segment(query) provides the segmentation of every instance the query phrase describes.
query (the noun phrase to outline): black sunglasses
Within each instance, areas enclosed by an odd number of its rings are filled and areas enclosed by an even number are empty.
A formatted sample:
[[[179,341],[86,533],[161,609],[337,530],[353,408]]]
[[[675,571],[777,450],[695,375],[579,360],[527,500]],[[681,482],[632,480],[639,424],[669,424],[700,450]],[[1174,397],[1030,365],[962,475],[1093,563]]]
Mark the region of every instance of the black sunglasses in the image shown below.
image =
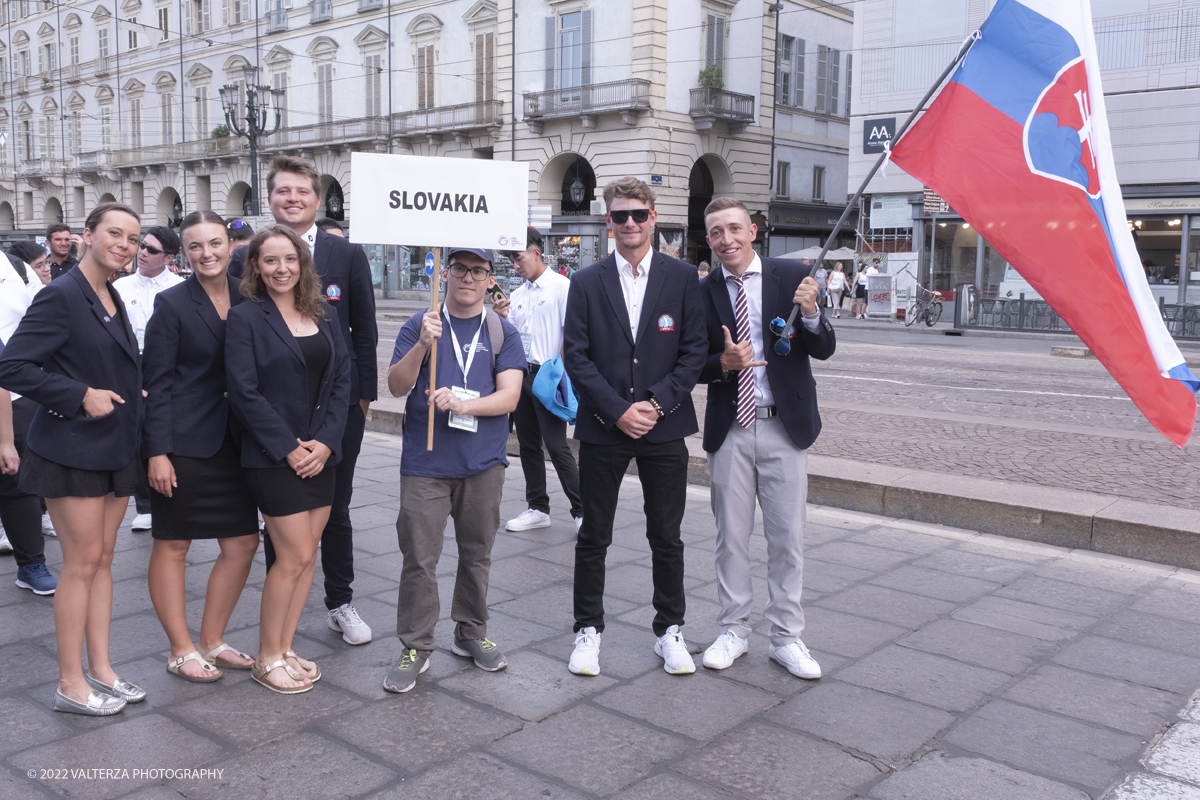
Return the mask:
[[[139,243],[139,247],[145,250],[150,254],[156,256],[162,254],[163,250],[158,248],[152,247],[143,241]]]
[[[240,229],[248,224],[244,221],[239,219],[228,222],[227,227],[234,229]]]
[[[610,212],[611,221],[617,225],[624,225],[631,216],[636,224],[643,224],[649,219],[650,209],[635,209],[633,210],[619,210]]]

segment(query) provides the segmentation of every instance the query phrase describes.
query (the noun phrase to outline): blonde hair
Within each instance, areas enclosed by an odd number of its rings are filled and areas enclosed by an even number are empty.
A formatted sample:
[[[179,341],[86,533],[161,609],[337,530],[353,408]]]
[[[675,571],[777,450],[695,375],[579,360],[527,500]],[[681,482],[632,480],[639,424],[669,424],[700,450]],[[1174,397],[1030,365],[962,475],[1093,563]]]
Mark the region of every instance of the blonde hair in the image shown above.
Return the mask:
[[[656,196],[652,189],[644,182],[632,176],[627,176],[608,183],[604,188],[603,195],[606,207],[610,207],[614,199],[618,197],[643,201],[650,209],[654,209]]]

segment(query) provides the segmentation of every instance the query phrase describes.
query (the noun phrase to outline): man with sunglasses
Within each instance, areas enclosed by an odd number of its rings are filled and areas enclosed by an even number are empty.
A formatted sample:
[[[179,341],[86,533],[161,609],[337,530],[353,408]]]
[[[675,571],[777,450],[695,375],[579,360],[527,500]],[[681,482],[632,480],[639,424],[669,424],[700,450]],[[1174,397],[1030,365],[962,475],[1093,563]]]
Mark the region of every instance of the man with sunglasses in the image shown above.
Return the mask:
[[[564,364],[579,396],[575,436],[581,442],[579,467],[583,520],[575,548],[574,607],[576,641],[568,669],[575,674],[598,676],[600,640],[604,627],[605,558],[612,538],[619,491],[630,461],[636,459],[644,498],[647,537],[652,554],[655,651],[669,674],[687,674],[696,671],[680,629],[684,623],[683,546],[679,533],[686,502],[688,451],[683,439],[699,430],[691,396],[707,354],[704,311],[695,267],[652,250],[651,238],[656,220],[655,195],[647,184],[630,176],[610,183],[604,189],[608,226],[615,240],[616,252],[573,275],[569,292],[564,333]]]
[[[703,654],[704,667],[725,670],[749,650],[750,618],[753,602],[750,538],[754,528],[756,503],[761,507],[767,550],[768,597],[764,614],[769,623],[769,657],[800,679],[819,679],[821,668],[800,639],[805,622],[801,602],[807,483],[806,451],[821,430],[810,357],[825,360],[834,355],[834,330],[818,306],[819,290],[810,265],[783,258],[761,258],[752,247],[757,231],[743,202],[724,196],[711,201],[705,211],[706,239],[721,266],[700,284],[707,317],[708,356],[701,381],[709,384],[703,443],[709,461],[713,510],[717,529],[715,561],[720,609],[718,638]],[[784,343],[775,336],[770,319],[788,317],[794,305],[800,307],[793,334]]]
[[[138,340],[139,352],[144,350],[146,326],[154,310],[154,300],[157,294],[184,281],[167,266],[173,263],[180,248],[179,236],[167,226],[157,226],[144,230],[135,260],[136,272],[118,280],[113,284],[124,300],[130,323]],[[137,513],[131,525],[133,531],[149,531],[152,526],[151,508],[148,484],[139,485],[134,497]]]
[[[485,308],[484,299],[494,283],[491,250],[454,248],[447,257],[445,302],[441,310],[413,316],[399,331],[388,376],[388,388],[395,397],[407,395],[401,466],[401,504],[396,525],[403,561],[397,610],[397,633],[404,649],[400,660],[385,676],[384,689],[401,694],[414,688],[418,675],[427,669],[434,647],[434,628],[440,614],[436,572],[443,545],[447,517],[453,518],[458,560],[451,615],[456,624],[451,652],[470,659],[485,672],[504,669],[507,659],[487,634],[487,601],[492,547],[500,522],[500,504],[507,462],[508,416],[518,405],[526,363],[520,335],[510,323]],[[433,449],[428,449],[430,348],[438,339]]]

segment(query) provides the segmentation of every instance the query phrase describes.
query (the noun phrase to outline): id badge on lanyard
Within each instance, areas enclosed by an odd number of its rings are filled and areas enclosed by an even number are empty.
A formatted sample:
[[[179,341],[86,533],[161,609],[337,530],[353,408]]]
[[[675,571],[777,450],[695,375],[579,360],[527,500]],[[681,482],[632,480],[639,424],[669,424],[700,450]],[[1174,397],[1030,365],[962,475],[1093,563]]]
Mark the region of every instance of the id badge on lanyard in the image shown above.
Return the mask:
[[[450,328],[452,344],[461,371],[463,386],[451,386],[451,391],[462,401],[480,398],[480,393],[466,388],[467,378],[478,348],[480,336],[486,321],[486,309],[481,316],[481,323],[470,344],[470,351],[464,362],[463,352],[444,304],[441,312],[446,315],[447,323]],[[448,423],[449,427],[473,433],[478,431],[478,418],[473,415],[460,415],[450,412]]]

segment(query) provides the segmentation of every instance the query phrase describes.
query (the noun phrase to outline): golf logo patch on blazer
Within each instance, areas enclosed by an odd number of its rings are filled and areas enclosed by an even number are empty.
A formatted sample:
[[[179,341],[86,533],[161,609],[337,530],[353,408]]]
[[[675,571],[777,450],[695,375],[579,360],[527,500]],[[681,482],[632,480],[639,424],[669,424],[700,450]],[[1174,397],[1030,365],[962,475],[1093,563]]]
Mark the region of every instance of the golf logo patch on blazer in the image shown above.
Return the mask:
[[[336,284],[330,284],[326,289],[326,297],[329,302],[335,302],[340,301],[342,294],[340,287]]]
[[[662,314],[658,320],[658,329],[661,331],[674,331],[675,321],[671,315],[667,314]]]

